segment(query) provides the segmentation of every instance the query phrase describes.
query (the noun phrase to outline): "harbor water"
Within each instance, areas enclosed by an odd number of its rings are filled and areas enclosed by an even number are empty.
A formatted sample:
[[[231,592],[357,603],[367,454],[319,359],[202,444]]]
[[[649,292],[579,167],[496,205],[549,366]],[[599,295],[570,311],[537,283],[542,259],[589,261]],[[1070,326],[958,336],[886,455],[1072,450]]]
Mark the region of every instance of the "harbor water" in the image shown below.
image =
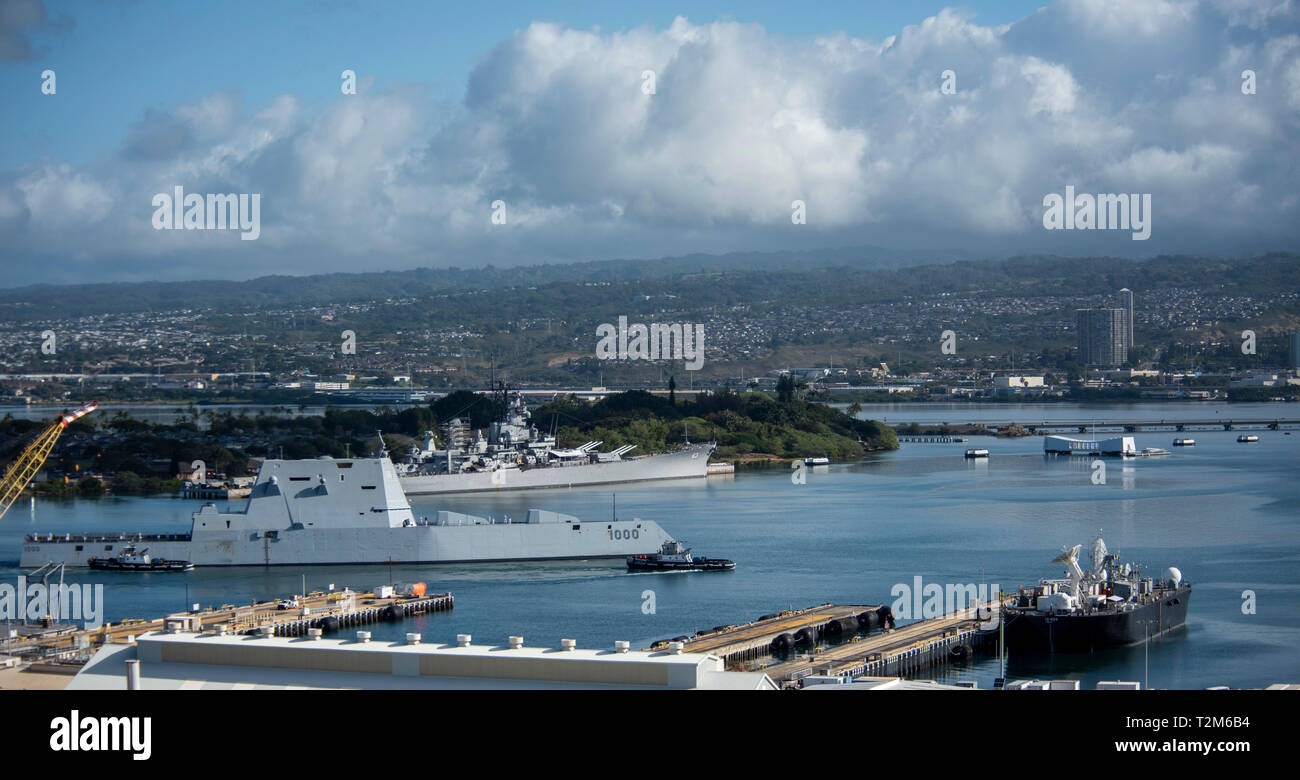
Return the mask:
[[[1089,545],[1100,530],[1112,552],[1144,565],[1152,577],[1175,565],[1195,587],[1187,627],[1143,646],[1079,656],[1009,657],[1008,677],[1079,678],[1087,688],[1099,680],[1143,680],[1158,688],[1257,687],[1276,682],[1300,682],[1300,462],[1300,432],[1261,430],[1257,444],[1239,444],[1236,431],[1195,431],[1185,434],[1137,433],[1137,446],[1171,449],[1170,456],[1106,461],[1103,484],[1090,459],[1043,456],[1041,438],[1001,439],[973,437],[963,444],[904,444],[900,451],[795,473],[782,467],[698,480],[497,494],[413,497],[417,516],[447,510],[521,519],[530,506],[569,513],[591,522],[611,516],[651,518],[702,555],[733,558],[737,570],[723,573],[628,574],[622,561],[570,561],[428,566],[355,566],[198,569],[186,574],[130,574],[68,570],[68,582],[104,584],[104,620],[158,616],[197,603],[208,606],[285,596],[307,589],[368,589],[383,583],[420,581],[456,596],[455,611],[373,626],[374,638],[399,640],[413,630],[430,642],[451,642],[459,632],[473,634],[476,642],[499,642],[521,634],[529,645],[557,646],[565,636],[585,647],[611,647],[614,640],[629,639],[634,646],[823,602],[890,604],[895,585],[989,583],[1006,591],[1063,573],[1051,560],[1067,545]],[[15,583],[22,534],[33,532],[188,531],[190,514],[202,503],[171,498],[107,498],[17,503],[0,527],[0,582]],[[929,422],[1008,421],[1211,418],[1220,405],[1237,418],[1290,416],[1293,405],[1261,404],[1259,410],[1225,405],[1174,404],[1089,407],[1074,405],[948,405],[864,405],[863,416]],[[987,688],[999,671],[996,657],[982,657],[934,670],[937,680],[976,680]],[[966,447],[988,448],[989,459],[965,460]],[[1194,448],[1171,447],[1175,435],[1195,437]]]

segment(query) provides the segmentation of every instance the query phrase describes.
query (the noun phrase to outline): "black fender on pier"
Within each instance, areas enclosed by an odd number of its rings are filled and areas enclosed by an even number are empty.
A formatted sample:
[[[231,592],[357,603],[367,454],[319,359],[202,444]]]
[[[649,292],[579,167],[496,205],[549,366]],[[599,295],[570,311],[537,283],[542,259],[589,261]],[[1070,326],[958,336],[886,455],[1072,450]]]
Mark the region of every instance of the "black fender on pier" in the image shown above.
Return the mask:
[[[891,607],[887,605],[879,607],[876,611],[880,620],[880,625],[884,627],[891,628],[895,627],[895,619]]]
[[[825,625],[823,629],[824,636],[831,639],[840,639],[854,635],[857,631],[858,625],[856,616],[845,618],[839,618],[832,620]]]
[[[770,643],[770,649],[774,652],[786,652],[792,649],[796,644],[795,636],[790,633],[783,633],[776,636]]]

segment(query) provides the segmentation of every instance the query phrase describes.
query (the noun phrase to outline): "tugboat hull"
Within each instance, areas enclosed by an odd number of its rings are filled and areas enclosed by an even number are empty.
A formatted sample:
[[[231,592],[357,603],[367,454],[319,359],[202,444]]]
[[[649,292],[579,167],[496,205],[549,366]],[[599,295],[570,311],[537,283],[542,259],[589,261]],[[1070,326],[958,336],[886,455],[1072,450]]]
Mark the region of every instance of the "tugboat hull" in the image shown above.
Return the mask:
[[[1143,605],[1129,611],[1055,615],[1027,610],[1008,611],[1005,629],[1006,646],[1009,652],[1090,652],[1138,644],[1152,638],[1185,625],[1192,587],[1183,585]]]
[[[194,568],[193,564],[187,561],[155,560],[145,563],[122,562],[114,559],[91,559],[89,563],[89,567],[97,570],[139,572],[180,572],[189,571]]]
[[[729,560],[700,558],[690,562],[676,562],[656,561],[650,558],[632,556],[627,559],[627,566],[630,571],[667,572],[672,571],[727,571],[734,570],[735,563]]]

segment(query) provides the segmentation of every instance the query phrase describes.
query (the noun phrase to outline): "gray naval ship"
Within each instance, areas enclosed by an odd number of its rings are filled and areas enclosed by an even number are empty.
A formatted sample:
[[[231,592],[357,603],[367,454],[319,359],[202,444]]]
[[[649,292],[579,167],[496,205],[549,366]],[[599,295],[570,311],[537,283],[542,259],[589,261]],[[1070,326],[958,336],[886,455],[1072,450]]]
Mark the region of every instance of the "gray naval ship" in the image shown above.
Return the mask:
[[[597,451],[602,441],[590,441],[578,447],[565,449],[556,447],[556,437],[533,426],[522,395],[510,395],[504,416],[490,425],[486,438],[481,433],[471,434],[468,424],[459,418],[448,421],[441,429],[444,446],[438,447],[438,438],[431,430],[425,433],[422,445],[413,447],[405,461],[397,466],[402,487],[408,495],[552,488],[657,480],[707,477],[708,459],[716,447],[715,442],[687,444],[672,451],[641,456],[627,456],[636,445],[626,445],[607,452]]]
[[[116,533],[87,535],[62,533],[32,534],[24,538],[20,565],[26,569],[52,562],[86,567],[92,558],[112,557],[129,545],[145,546],[157,557],[191,562],[197,566],[226,566],[385,563],[435,563],[562,559],[622,558],[654,552],[672,539],[656,522],[642,519],[589,521],[550,511],[530,509],[525,518],[487,518],[441,510],[432,518],[416,516],[403,491],[396,469],[386,455],[364,459],[270,460],[263,462],[247,502],[232,502],[226,511],[210,502],[193,514],[190,533],[166,534]]]

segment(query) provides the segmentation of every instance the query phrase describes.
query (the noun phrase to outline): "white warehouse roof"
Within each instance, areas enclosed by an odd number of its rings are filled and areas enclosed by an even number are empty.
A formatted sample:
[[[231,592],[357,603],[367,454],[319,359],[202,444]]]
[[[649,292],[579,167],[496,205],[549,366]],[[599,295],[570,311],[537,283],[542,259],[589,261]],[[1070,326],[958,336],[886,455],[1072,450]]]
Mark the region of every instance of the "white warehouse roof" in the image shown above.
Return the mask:
[[[70,683],[66,690],[125,689],[127,659],[140,660],[141,689],[319,688],[339,689],[776,689],[764,673],[726,672],[721,659],[713,655],[663,652],[433,644],[373,641],[158,632],[139,636],[134,645],[105,645]]]

